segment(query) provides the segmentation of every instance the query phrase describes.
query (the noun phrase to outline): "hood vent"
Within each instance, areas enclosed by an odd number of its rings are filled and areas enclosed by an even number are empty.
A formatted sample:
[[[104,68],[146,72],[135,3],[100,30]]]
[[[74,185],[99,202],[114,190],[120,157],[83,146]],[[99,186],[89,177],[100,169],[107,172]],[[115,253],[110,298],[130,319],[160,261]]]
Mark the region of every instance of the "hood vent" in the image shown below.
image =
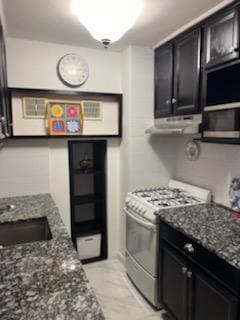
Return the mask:
[[[190,115],[173,117],[156,119],[154,121],[154,125],[146,130],[145,132],[149,134],[194,134],[199,133],[199,127],[202,121],[202,116],[201,114],[197,114],[195,115]]]

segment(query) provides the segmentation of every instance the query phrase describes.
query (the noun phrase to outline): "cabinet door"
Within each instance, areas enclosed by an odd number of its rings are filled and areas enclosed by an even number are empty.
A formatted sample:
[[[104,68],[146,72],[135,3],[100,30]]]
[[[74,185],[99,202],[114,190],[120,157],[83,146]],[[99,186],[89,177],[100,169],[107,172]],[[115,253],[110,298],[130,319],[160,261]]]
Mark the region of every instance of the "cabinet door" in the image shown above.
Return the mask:
[[[200,29],[191,33],[182,39],[176,42],[175,47],[175,59],[174,82],[174,94],[172,102],[173,104],[175,114],[182,114],[193,113],[198,110],[199,100],[199,84],[200,62]]]
[[[186,275],[187,269],[185,260],[179,255],[171,248],[165,244],[160,246],[160,257],[161,261],[160,278],[160,302],[175,319],[180,320],[186,320],[187,300],[187,280]]]
[[[204,61],[205,67],[210,67],[218,65],[224,63],[228,62],[239,57],[239,36],[238,9],[234,9],[211,22],[205,27],[204,32],[205,43],[204,56]]]
[[[215,319],[220,320],[237,320],[238,302],[237,298],[233,296],[226,290],[221,286],[217,284],[215,280],[212,280],[212,278],[204,275],[198,270],[193,270],[192,273],[191,283],[192,287],[191,304],[191,315],[189,318],[192,320],[211,320]]]
[[[172,84],[173,62],[173,51],[172,46],[167,46],[169,47],[162,48],[155,51],[155,118],[161,117],[165,117],[171,115],[172,111],[171,98],[172,100]]]

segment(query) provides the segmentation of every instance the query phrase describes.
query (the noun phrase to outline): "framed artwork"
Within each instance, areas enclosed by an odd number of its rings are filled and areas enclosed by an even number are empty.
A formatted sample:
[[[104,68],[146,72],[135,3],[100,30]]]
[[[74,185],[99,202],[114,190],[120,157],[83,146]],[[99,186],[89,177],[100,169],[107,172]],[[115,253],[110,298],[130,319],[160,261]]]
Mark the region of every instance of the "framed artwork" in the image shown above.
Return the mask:
[[[48,102],[48,126],[50,135],[78,135],[82,134],[83,124],[83,115],[82,106],[81,102],[71,101],[52,100]]]

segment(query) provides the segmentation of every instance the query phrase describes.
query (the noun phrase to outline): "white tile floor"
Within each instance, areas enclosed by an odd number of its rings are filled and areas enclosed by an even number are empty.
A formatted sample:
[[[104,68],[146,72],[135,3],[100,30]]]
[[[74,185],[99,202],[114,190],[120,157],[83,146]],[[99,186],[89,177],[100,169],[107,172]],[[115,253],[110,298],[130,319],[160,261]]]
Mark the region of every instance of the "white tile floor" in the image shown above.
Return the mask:
[[[124,265],[118,260],[105,260],[105,261],[84,265],[86,273],[97,296],[106,318],[106,320],[124,320],[128,319],[135,320],[168,320],[166,313],[162,311],[156,311],[145,301],[132,284],[126,275]]]

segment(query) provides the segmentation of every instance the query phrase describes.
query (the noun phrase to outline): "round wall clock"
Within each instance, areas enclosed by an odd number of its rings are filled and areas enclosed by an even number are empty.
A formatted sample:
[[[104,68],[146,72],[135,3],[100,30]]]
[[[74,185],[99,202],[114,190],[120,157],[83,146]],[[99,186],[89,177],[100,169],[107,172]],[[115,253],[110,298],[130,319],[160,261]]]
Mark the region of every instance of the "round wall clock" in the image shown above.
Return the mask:
[[[193,141],[188,141],[186,145],[186,146],[185,150],[186,154],[188,160],[193,161],[197,160],[197,159],[199,155],[199,147],[197,143]]]
[[[76,87],[80,86],[87,81],[89,74],[89,70],[87,62],[81,56],[77,54],[72,53],[64,56],[59,60],[57,68],[58,74],[63,83],[67,85],[72,87]]]

